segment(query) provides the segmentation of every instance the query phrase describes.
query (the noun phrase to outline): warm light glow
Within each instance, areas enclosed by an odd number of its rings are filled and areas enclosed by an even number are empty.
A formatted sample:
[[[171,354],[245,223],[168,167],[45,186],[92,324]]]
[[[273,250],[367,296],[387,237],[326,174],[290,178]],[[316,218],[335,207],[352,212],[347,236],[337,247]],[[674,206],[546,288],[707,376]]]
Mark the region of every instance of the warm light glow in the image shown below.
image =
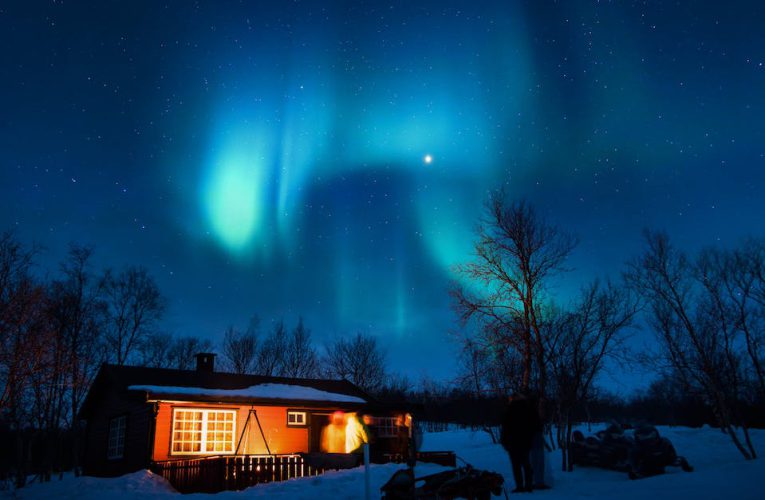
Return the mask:
[[[323,452],[330,453],[346,453],[346,415],[341,411],[337,411],[332,414],[330,424],[325,427],[322,431],[321,438],[321,448]]]
[[[346,435],[345,442],[345,452],[350,453],[360,447],[363,443],[367,442],[366,434],[355,413],[352,413],[348,415],[346,427],[345,431]]]
[[[328,453],[350,453],[356,450],[364,443],[368,443],[368,437],[364,428],[358,418],[356,413],[350,413],[346,414],[340,411],[337,411],[332,414],[330,423],[322,430],[321,441],[321,450]]]

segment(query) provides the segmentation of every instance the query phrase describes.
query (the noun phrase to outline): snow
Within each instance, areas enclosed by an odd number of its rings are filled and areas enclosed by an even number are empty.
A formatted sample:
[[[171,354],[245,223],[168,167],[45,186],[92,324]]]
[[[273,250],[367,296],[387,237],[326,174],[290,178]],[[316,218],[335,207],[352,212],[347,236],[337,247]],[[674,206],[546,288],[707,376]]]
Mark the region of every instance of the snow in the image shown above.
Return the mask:
[[[697,500],[727,498],[744,499],[762,498],[761,478],[765,476],[765,459],[745,461],[726,436],[716,429],[706,428],[697,429],[659,427],[660,434],[671,439],[679,454],[685,456],[695,468],[694,472],[686,473],[677,468],[668,468],[664,475],[633,481],[624,473],[581,467],[570,473],[559,472],[559,453],[552,453],[555,476],[554,489],[534,492],[533,498],[553,500],[568,498],[677,500],[687,498]],[[15,492],[16,497],[32,499],[71,498],[120,500],[140,496],[147,500],[181,498],[160,478],[147,471],[142,471],[112,479],[76,478],[68,476],[62,481],[31,485]],[[285,482],[259,485],[240,492],[224,492],[215,496],[216,500],[246,500],[251,498],[296,499],[363,499],[364,477],[363,468],[349,470],[330,472],[318,477],[289,480]],[[425,434],[424,450],[455,450],[459,458],[479,468],[504,474],[508,491],[514,487],[508,457],[499,445],[492,444],[488,435],[484,432],[458,429],[440,433]],[[371,482],[373,498],[377,498],[380,488],[401,465],[371,465]],[[765,453],[765,430],[753,430],[752,435],[755,446],[761,453]],[[436,465],[418,464],[416,471],[418,477],[446,469]],[[603,427],[593,426],[592,430],[582,429],[586,435]],[[189,497],[206,498],[210,496],[198,494]]]
[[[33,483],[10,493],[9,497],[14,498],[45,499],[65,499],[102,500],[106,498],[110,500],[119,500],[140,497],[147,499],[156,499],[181,498],[167,481],[147,470],[143,470],[116,478],[75,477],[71,474],[65,474],[63,480],[54,479],[46,483]],[[9,493],[0,491],[0,496]]]
[[[241,389],[214,389],[191,387],[144,385],[130,385],[127,390],[138,390],[145,391],[155,394],[187,395],[213,397],[236,397],[258,399],[280,399],[289,400],[322,401],[341,403],[367,403],[364,399],[350,395],[328,392],[305,386],[297,385],[270,383],[264,383]]]

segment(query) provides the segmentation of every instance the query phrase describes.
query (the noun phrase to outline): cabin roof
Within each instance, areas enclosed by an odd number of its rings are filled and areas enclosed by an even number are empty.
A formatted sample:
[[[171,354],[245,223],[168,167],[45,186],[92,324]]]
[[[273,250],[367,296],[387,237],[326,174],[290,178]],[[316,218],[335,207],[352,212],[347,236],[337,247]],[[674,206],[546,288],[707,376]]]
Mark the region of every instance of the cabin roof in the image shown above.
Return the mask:
[[[127,397],[145,400],[156,399],[167,399],[189,401],[222,402],[256,402],[260,404],[297,405],[314,407],[359,406],[377,403],[372,398],[357,386],[346,380],[293,378],[237,374],[196,370],[184,370],[103,364],[100,369],[84,401],[79,414],[80,418],[87,418],[104,395],[111,390]]]

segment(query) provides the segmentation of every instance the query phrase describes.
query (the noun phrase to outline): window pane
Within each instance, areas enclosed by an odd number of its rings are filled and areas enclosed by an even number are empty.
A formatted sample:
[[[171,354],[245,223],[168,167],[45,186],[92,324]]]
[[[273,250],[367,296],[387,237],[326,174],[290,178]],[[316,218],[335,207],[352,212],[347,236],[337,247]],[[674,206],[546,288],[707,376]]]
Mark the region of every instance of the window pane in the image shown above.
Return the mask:
[[[234,426],[236,412],[232,411],[200,410],[179,410],[174,412],[174,416],[171,451],[181,454],[186,453],[198,454],[222,452],[233,452]]]
[[[109,420],[107,443],[107,459],[118,459],[123,457],[124,453],[124,446],[127,416],[122,415]]]

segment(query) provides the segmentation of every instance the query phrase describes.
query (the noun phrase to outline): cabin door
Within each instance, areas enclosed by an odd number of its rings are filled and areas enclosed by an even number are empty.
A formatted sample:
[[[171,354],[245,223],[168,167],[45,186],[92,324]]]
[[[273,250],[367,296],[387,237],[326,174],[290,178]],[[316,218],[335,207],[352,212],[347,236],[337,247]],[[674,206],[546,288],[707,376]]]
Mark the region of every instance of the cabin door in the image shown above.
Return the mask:
[[[309,452],[321,452],[321,437],[322,431],[330,422],[331,413],[311,413],[309,423]]]

